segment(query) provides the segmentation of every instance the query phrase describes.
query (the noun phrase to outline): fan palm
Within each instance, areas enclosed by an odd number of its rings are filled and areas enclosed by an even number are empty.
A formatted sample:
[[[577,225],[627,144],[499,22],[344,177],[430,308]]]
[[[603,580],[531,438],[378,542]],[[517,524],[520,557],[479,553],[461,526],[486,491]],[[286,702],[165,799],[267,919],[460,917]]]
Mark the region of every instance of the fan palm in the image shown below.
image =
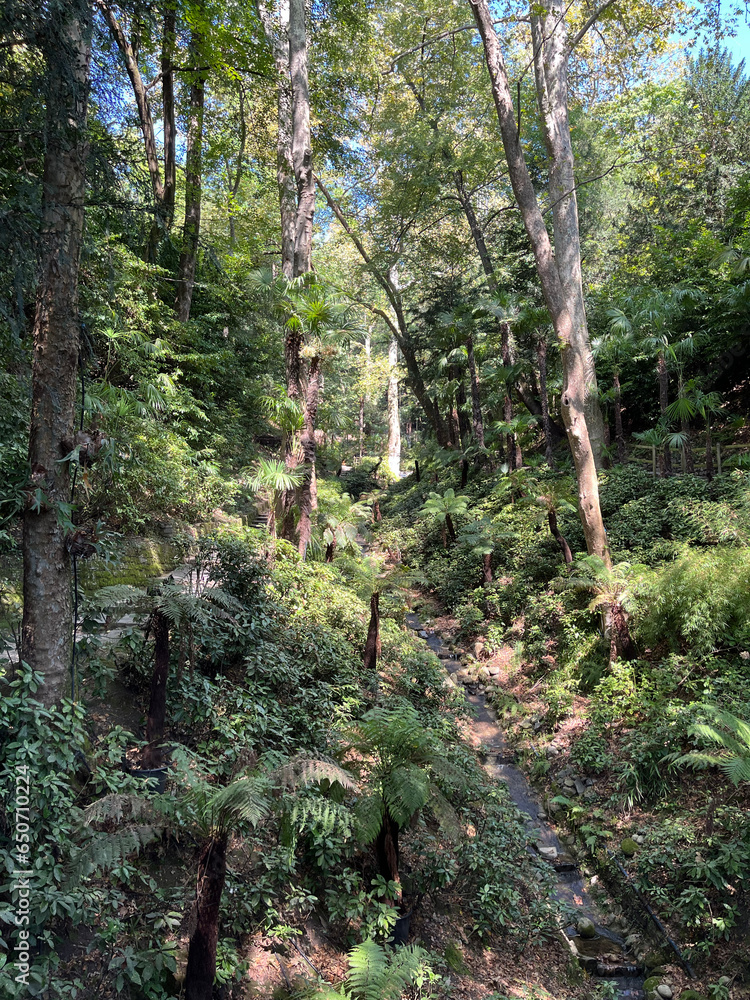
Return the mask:
[[[456,532],[453,518],[466,512],[468,508],[468,501],[466,497],[456,495],[454,489],[448,488],[442,496],[436,492],[432,491],[421,509],[422,514],[434,516],[443,527],[443,544],[447,548],[447,540],[445,534],[446,529],[452,543],[456,542]]]
[[[639,571],[644,570],[643,566],[622,562],[610,567],[598,556],[587,556],[578,560],[575,568],[577,573],[561,583],[565,587],[593,592],[594,596],[588,605],[591,611],[600,610],[603,614],[605,634],[609,633],[610,647],[610,664],[619,659],[631,660],[636,657],[637,651],[629,631],[628,613],[633,597],[634,583]]]
[[[277,525],[283,516],[282,501],[284,493],[293,490],[301,484],[303,476],[298,468],[288,468],[282,460],[259,458],[252,470],[242,470],[247,477],[248,486],[252,491],[261,496],[268,506],[267,520],[267,529],[274,540],[277,534]]]

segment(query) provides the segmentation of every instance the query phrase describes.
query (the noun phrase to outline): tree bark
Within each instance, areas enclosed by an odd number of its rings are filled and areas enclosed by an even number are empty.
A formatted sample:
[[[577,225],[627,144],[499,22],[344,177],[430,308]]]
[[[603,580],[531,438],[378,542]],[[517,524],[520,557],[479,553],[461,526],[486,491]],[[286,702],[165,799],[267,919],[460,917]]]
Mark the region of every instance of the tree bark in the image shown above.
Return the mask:
[[[399,827],[385,807],[382,824],[374,845],[378,869],[381,875],[389,881],[397,883],[399,887],[394,902],[399,903],[403,894],[400,886],[399,863]]]
[[[174,70],[173,66],[176,43],[176,8],[168,4],[165,9],[161,61],[162,93],[163,152],[164,162],[163,207],[163,224],[167,232],[171,230],[174,218],[176,187],[176,134],[174,88]]]
[[[297,190],[297,201],[295,219],[294,277],[310,272],[315,201],[315,182],[313,167],[310,120],[310,104],[308,70],[305,0],[289,0],[289,62],[292,93],[292,159]]]
[[[153,628],[155,644],[154,655],[154,666],[152,675],[149,708],[146,723],[146,740],[148,744],[144,754],[144,766],[148,768],[160,768],[162,761],[162,752],[158,745],[163,740],[166,718],[167,688],[170,653],[168,620],[162,611],[158,609],[153,614]]]
[[[547,345],[546,336],[542,335],[537,338],[536,350],[539,373],[539,381],[542,423],[545,441],[545,460],[552,469],[555,465],[552,440],[552,431],[547,392]]]
[[[610,662],[614,662],[618,658],[630,661],[636,658],[637,652],[629,631],[626,612],[620,604],[616,602],[607,608],[608,626],[610,630]]]
[[[490,552],[483,555],[483,583],[486,585],[491,584],[493,580],[492,563],[492,553]]]
[[[399,389],[396,367],[398,362],[398,342],[392,335],[389,347],[389,370],[387,388],[388,431],[388,459],[389,471],[393,477],[398,478],[400,474],[401,435],[398,391]]]
[[[370,604],[370,617],[366,642],[363,660],[363,665],[366,670],[375,672],[378,660],[381,654],[381,642],[379,632],[380,620],[379,601],[380,593],[376,591],[371,595]]]
[[[332,563],[337,545],[335,538],[326,546],[325,559],[325,563]]]
[[[627,460],[627,455],[622,418],[621,389],[619,373],[615,372],[613,376],[614,396],[613,408],[614,412],[615,431],[617,447],[618,463],[624,465]]]
[[[196,906],[197,920],[196,927],[190,939],[185,980],[185,1000],[212,1000],[214,979],[216,975],[216,957],[219,927],[220,904],[226,876],[227,834],[211,837],[204,848],[199,861]]]
[[[201,221],[203,138],[203,127],[205,92],[205,70],[194,68],[192,74],[189,95],[189,116],[185,168],[185,214],[182,241],[182,248],[179,265],[176,306],[177,316],[182,323],[189,321],[193,294]],[[202,35],[195,31],[191,34],[189,57],[194,67],[203,59],[200,53],[203,41]]]
[[[583,291],[579,224],[573,154],[568,113],[568,49],[565,7],[557,0],[542,0],[537,6],[532,5],[531,25],[536,91],[548,156],[549,172],[549,192],[552,211],[556,269],[559,275],[564,302],[571,321],[570,342],[572,348],[578,355],[584,386],[583,408],[592,451],[597,468],[602,464],[604,426],[599,402],[595,371],[589,336]]]
[[[577,474],[579,509],[589,554],[597,554],[609,563],[607,540],[601,513],[596,467],[586,419],[586,400],[589,389],[588,355],[581,350],[580,337],[573,332],[573,321],[567,307],[549,236],[537,202],[535,190],[524,158],[513,108],[513,101],[503,57],[486,0],[469,0],[483,43],[512,186],[533,251],[543,293],[561,349],[564,378],[561,409]]]
[[[481,403],[481,393],[475,358],[473,338],[470,333],[466,338],[467,359],[470,377],[472,408],[472,426],[475,442],[480,449],[485,449],[484,427]]]
[[[304,428],[301,437],[301,445],[305,468],[304,479],[300,489],[299,506],[300,513],[299,526],[299,552],[304,560],[312,531],[311,517],[313,506],[313,487],[316,461],[315,428],[319,398],[320,376],[320,357],[313,357],[310,361],[305,398]]]
[[[563,555],[566,565],[569,566],[572,564],[573,560],[572,554],[568,542],[559,530],[556,511],[549,507],[547,514],[550,531],[557,542]]]
[[[60,504],[70,503],[70,464],[60,460],[68,453],[62,442],[74,438],[77,366],[79,354],[78,276],[85,203],[85,172],[88,149],[86,126],[91,46],[91,10],[85,0],[76,0],[62,7],[59,18],[48,18],[43,43],[47,69],[46,141],[42,192],[41,257],[33,331],[32,390],[29,447],[31,478],[23,519],[23,611],[20,658],[45,677],[38,696],[47,707],[56,703],[66,692],[71,649],[71,585],[70,562]]]
[[[714,472],[713,455],[710,416],[706,415],[706,436],[705,457],[707,478],[710,482],[713,478]]]
[[[659,391],[660,412],[662,417],[666,420],[666,414],[669,402],[669,377],[666,357],[664,351],[659,351],[657,358],[657,372]],[[668,476],[672,476],[672,461],[671,450],[668,444],[665,444],[663,452],[663,475]]]

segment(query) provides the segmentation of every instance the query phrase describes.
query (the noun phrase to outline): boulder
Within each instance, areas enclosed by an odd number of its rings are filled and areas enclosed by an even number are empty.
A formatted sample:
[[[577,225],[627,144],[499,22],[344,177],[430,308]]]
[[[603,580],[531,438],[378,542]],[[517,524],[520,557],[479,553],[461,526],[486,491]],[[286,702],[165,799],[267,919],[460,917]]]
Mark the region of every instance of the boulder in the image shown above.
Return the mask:
[[[581,917],[576,924],[576,932],[583,938],[589,939],[596,936],[596,929],[592,920],[586,917]]]
[[[670,986],[666,984],[660,984],[657,988],[656,992],[658,996],[662,998],[662,1000],[672,1000],[673,992]]]

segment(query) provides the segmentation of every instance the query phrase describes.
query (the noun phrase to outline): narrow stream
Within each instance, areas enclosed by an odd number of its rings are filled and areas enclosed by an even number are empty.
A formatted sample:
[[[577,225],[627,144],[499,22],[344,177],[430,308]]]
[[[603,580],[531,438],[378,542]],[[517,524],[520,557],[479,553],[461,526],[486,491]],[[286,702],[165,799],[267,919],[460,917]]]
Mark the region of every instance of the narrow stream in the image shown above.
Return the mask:
[[[593,975],[615,983],[620,998],[642,998],[644,977],[636,962],[635,956],[622,939],[604,926],[600,909],[585,888],[584,881],[575,861],[567,852],[546,817],[542,804],[523,773],[509,761],[513,759],[495,715],[481,693],[465,695],[475,714],[469,726],[486,751],[483,755],[485,769],[490,776],[506,783],[511,798],[521,812],[527,816],[526,824],[536,843],[539,854],[554,868],[558,879],[556,896],[574,916],[572,923],[564,928],[565,936],[583,968]],[[406,617],[407,626],[419,635],[439,658],[448,673],[454,673],[462,666],[438,635],[423,626],[416,614],[410,612]],[[575,929],[585,918],[593,924],[593,936],[589,926],[586,938]]]

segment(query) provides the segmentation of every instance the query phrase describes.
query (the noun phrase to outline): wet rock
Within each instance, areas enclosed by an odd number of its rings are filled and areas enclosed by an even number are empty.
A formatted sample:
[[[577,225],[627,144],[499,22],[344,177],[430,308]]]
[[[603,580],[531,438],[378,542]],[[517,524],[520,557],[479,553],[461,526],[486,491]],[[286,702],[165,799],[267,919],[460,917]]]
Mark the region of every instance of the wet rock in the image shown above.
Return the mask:
[[[583,938],[590,939],[596,937],[596,929],[592,920],[586,917],[581,917],[576,924],[576,932]]]

